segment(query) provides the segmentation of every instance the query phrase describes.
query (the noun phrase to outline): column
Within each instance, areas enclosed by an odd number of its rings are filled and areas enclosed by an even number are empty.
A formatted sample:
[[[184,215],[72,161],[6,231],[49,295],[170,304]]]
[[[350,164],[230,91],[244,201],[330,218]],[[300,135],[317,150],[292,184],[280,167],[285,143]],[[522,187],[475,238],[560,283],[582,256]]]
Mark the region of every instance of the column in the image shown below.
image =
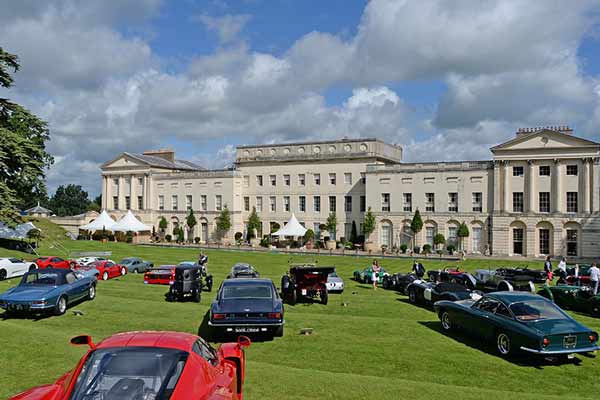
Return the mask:
[[[112,199],[113,179],[110,175],[105,178],[107,179],[106,192],[106,197],[105,201],[103,196],[103,198],[105,205],[105,209],[112,209],[113,207]]]
[[[510,183],[509,178],[510,180],[509,162],[505,160],[503,163],[504,167],[503,169],[504,171],[504,183],[503,187],[504,195],[504,202],[502,210],[505,212],[510,212]]]
[[[493,212],[498,212],[501,210],[502,194],[500,182],[501,182],[500,162],[495,160],[494,163],[494,181],[492,186],[494,191],[493,196],[494,194]]]
[[[124,188],[125,186],[124,177],[119,175],[118,180],[119,183],[118,188],[118,194],[117,192],[119,210],[124,210],[125,208],[125,199],[124,201],[125,192]]]
[[[146,183],[147,191],[147,200],[146,198],[147,209],[150,210],[152,209],[153,200],[152,195],[153,197],[152,188],[152,179],[150,174],[149,173],[146,177],[147,179]]]
[[[583,191],[582,195],[583,205],[582,209],[583,213],[589,214],[591,209],[591,194],[592,188],[590,183],[591,169],[591,159],[587,158],[583,160],[582,183],[580,191],[579,189],[580,194]]]
[[[563,210],[562,203],[563,194],[562,191],[562,174],[560,160],[555,158],[554,163],[554,170],[552,175],[552,179],[553,183],[552,186],[554,190],[554,197],[552,200],[552,212],[560,212]]]
[[[600,183],[599,179],[600,177],[600,158],[593,158],[591,165],[592,170],[591,171],[591,192],[592,212],[600,212]]]
[[[528,181],[528,185],[527,189],[528,195],[528,205],[527,210],[531,213],[535,212],[536,208],[535,203],[535,172],[534,164],[532,160],[528,160],[528,175],[527,173]]]
[[[130,198],[130,207],[133,211],[138,209],[137,198],[137,193],[135,189],[135,188],[137,184],[137,178],[135,175],[131,175],[130,178],[130,190],[129,194]]]
[[[101,198],[101,202],[100,206],[102,210],[107,208],[107,200],[108,190],[107,192],[108,184],[108,180],[107,176],[103,176],[102,179],[102,187]]]

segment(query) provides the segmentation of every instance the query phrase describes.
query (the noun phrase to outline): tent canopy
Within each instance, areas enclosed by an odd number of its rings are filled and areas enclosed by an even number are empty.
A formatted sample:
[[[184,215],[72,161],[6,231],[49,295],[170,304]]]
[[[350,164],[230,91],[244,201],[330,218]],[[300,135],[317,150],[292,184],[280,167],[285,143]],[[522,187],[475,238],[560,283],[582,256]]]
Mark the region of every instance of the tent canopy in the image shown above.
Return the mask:
[[[133,232],[150,231],[152,230],[152,228],[144,224],[136,218],[130,210],[128,210],[127,214],[122,217],[112,228],[113,231],[120,231],[125,232],[129,231]]]
[[[302,236],[306,233],[307,229],[302,226],[298,221],[293,213],[291,217],[287,224],[276,232],[270,235],[277,236]]]
[[[13,229],[4,224],[5,223],[0,222],[0,238],[5,239],[22,239],[26,238],[29,231],[38,229],[33,223],[29,222],[18,225]]]
[[[104,230],[109,231],[113,231],[112,227],[117,223],[107,214],[106,210],[103,210],[99,216],[93,221],[87,224],[80,226],[79,229],[86,230],[94,232],[95,231]]]

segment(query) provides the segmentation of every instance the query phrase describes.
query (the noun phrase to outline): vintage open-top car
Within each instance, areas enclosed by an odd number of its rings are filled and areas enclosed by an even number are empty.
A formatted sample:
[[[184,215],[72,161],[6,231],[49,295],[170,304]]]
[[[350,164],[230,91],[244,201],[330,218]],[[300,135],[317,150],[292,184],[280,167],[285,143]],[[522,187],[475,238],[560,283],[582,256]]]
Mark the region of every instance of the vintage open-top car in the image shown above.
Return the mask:
[[[504,274],[505,269],[495,270],[491,270],[477,269],[473,275],[476,284],[473,287],[467,284],[468,287],[486,292],[497,291],[514,291],[512,290],[531,292],[535,292],[535,286],[529,276],[521,275]]]
[[[371,266],[361,270],[355,270],[353,273],[353,279],[358,282],[367,283],[372,283],[372,279],[373,271]],[[378,275],[377,273],[378,284],[382,284],[384,276],[388,274],[387,273],[384,268],[380,268]]]
[[[557,285],[555,286],[544,286],[538,293],[538,294],[551,300],[560,307],[564,309],[569,309],[590,314],[593,316],[600,317],[600,294],[594,295],[592,289],[587,286]]]
[[[498,353],[502,356],[508,356],[519,351],[547,356],[566,356],[576,353],[587,353],[599,350],[597,333],[576,321],[552,302],[544,297],[532,293],[516,292],[496,292],[486,294],[477,301],[467,300],[453,302],[444,300],[436,302],[434,306],[440,319],[443,330],[447,331],[457,327],[469,332],[487,342],[494,343]]]
[[[125,400],[167,399],[174,400],[196,399],[201,400],[224,399],[242,399],[245,376],[245,358],[244,349],[250,345],[250,339],[244,336],[239,337],[237,343],[224,343],[216,350],[200,337],[187,333],[151,331],[119,333],[105,339],[96,345],[89,336],[78,336],[70,340],[73,345],[88,345],[89,349],[74,368],[59,378],[55,383],[37,387],[12,397],[11,400],[60,400],[64,399],[77,400],[98,400],[102,399]]]
[[[575,275],[575,267],[567,267],[567,275],[565,279],[566,283],[570,285],[589,285],[590,283],[589,274],[590,276],[589,270],[591,266],[589,265],[579,265],[579,269],[577,278]]]
[[[428,281],[415,280],[406,287],[406,292],[411,303],[416,304],[432,304],[439,300],[445,300],[454,301],[468,299],[478,299],[481,297],[481,293],[476,291],[472,291],[466,287],[457,283],[441,282],[436,283]]]
[[[189,265],[187,264],[181,264],[176,267],[174,280],[170,287],[166,297],[168,301],[175,301],[173,300],[183,301],[186,297],[190,297],[193,302],[200,302],[202,289],[203,286],[200,266],[196,264]]]
[[[313,264],[292,264],[289,269],[288,273],[281,278],[281,288],[282,298],[291,305],[295,305],[300,299],[312,299],[319,297],[322,304],[328,304],[328,297],[327,282],[329,274],[335,271],[335,267],[331,266],[317,266]]]
[[[12,257],[10,258],[0,258],[0,281],[7,279],[24,275],[25,273],[29,271],[37,268],[37,264],[34,262],[27,262],[22,259]]]
[[[497,273],[504,276],[506,280],[507,279],[512,280],[519,279],[523,281],[530,281],[534,283],[545,283],[547,274],[543,270],[535,269],[530,269],[527,267],[518,267],[516,268],[500,268],[496,269]]]
[[[398,291],[402,293],[406,293],[406,288],[409,284],[418,279],[416,275],[412,273],[407,274],[401,273],[397,273],[391,274],[384,275],[382,284],[385,289],[389,289]]]

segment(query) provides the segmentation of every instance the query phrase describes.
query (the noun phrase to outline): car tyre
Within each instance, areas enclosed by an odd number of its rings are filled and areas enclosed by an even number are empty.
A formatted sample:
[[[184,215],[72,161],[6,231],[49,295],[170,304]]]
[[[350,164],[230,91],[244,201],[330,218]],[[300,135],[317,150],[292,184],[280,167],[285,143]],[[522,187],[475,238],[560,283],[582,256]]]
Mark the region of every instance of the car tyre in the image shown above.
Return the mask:
[[[69,268],[71,269],[75,268],[76,264],[75,262],[70,262],[69,264]]]
[[[61,296],[58,300],[56,305],[55,308],[55,314],[58,315],[62,315],[66,312],[67,306],[67,300],[65,296]]]
[[[201,295],[199,290],[195,290],[192,295],[192,299],[195,303],[199,303],[201,300]]]
[[[496,334],[496,347],[498,352],[501,356],[506,357],[510,356],[513,352],[512,345],[510,337],[507,333],[501,331]]]
[[[388,289],[390,288],[390,284],[389,279],[384,278],[383,281],[383,288],[387,290]]]
[[[121,276],[122,276],[126,275],[127,271],[125,267],[122,267],[120,273],[121,271]]]
[[[0,269],[0,281],[2,281],[6,279],[7,278],[7,274],[6,270],[2,269],[1,271]]]
[[[442,329],[447,332],[452,330],[453,329],[453,325],[450,319],[449,313],[446,311],[442,311],[440,314],[440,318]]]
[[[138,268],[135,268],[133,272],[136,274],[140,273],[139,272]]]
[[[416,290],[413,288],[409,288],[408,290],[408,294],[409,302],[413,304],[417,304],[417,297]]]
[[[107,279],[108,281],[109,275],[107,271],[106,271],[104,271],[102,275],[102,280],[106,281]]]
[[[278,327],[277,328],[274,334],[275,337],[283,337],[284,330],[284,326],[282,325]]]
[[[295,289],[296,288],[292,289],[289,298],[289,302],[292,306],[296,304],[297,302],[297,294]]]
[[[323,305],[327,305],[328,301],[328,293],[327,289],[323,288],[325,289],[321,289],[320,294],[320,298],[321,302]]]
[[[88,288],[88,293],[87,297],[89,301],[93,300],[96,296],[96,289],[95,285],[91,285],[89,289]]]
[[[31,264],[29,268],[29,271],[32,271],[38,268],[36,264]]]

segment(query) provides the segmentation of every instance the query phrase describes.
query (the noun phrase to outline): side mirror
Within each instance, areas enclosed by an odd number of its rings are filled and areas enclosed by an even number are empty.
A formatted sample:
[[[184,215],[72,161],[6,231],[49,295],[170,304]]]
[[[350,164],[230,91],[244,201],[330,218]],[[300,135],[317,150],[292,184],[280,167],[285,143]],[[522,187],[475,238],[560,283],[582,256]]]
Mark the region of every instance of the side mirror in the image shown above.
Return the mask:
[[[92,340],[91,336],[87,335],[80,335],[82,336],[77,336],[72,338],[70,342],[73,345],[88,345],[92,350],[96,347]]]
[[[238,341],[237,342],[239,347],[241,348],[245,348],[250,346],[251,345],[251,341],[249,337],[241,335],[241,336],[238,337]]]

